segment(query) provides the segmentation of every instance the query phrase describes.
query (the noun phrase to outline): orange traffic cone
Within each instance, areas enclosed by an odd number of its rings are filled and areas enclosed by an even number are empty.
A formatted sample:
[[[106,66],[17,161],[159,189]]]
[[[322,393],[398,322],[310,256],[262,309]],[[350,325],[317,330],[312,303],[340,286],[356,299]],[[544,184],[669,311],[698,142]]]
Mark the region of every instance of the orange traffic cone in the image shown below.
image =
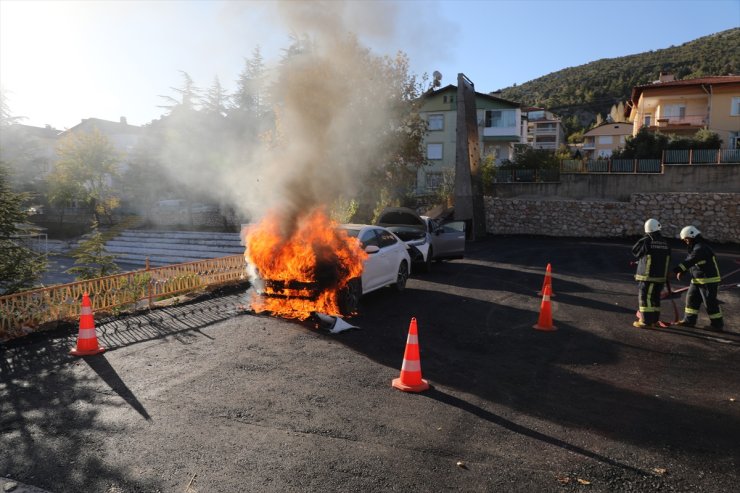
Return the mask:
[[[430,388],[429,383],[422,378],[419,352],[417,326],[416,319],[412,318],[410,324],[404,356],[400,376],[392,381],[392,386],[400,390],[408,392],[420,392]]]
[[[551,263],[547,263],[546,271],[541,290],[537,294],[543,297],[545,289],[545,286],[549,285],[551,288],[551,292],[550,296],[553,297],[556,295],[552,291],[552,286],[551,267]]]
[[[533,326],[536,330],[547,331],[554,331],[558,329],[552,324],[552,314],[550,297],[551,287],[550,285],[546,285],[543,289],[544,290],[538,322]]]
[[[76,348],[71,350],[70,354],[77,356],[93,355],[105,351],[104,347],[98,345],[94,320],[91,304],[88,293],[84,293],[81,308],[78,338]]]

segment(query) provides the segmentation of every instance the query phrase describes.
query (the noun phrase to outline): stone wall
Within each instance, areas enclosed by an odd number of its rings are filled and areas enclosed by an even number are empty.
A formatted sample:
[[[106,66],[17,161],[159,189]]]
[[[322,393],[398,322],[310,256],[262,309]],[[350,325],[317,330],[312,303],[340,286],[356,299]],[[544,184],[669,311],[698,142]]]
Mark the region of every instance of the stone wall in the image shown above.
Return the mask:
[[[493,234],[527,234],[553,236],[598,237],[602,238],[642,235],[645,219],[653,217],[661,221],[665,236],[677,237],[682,227],[690,224],[696,226],[708,240],[724,243],[740,243],[740,193],[633,193],[628,202],[551,199],[495,198],[490,196],[485,198],[486,210],[487,232]]]

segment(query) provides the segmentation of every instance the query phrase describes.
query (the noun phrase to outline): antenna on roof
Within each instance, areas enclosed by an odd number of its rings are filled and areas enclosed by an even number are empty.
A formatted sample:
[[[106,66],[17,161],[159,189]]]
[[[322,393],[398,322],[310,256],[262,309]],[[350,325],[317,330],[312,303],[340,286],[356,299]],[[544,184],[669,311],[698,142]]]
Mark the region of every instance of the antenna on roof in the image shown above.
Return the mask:
[[[433,82],[432,86],[436,88],[436,87],[440,87],[441,85],[442,74],[438,71],[435,70],[433,73]]]

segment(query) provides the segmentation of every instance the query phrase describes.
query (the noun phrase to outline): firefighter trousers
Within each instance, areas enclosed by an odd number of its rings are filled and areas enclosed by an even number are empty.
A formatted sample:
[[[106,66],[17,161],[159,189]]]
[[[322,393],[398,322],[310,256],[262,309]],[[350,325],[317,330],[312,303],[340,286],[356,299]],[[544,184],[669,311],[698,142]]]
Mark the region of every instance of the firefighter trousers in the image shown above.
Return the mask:
[[[643,323],[648,324],[657,324],[660,314],[660,292],[662,291],[664,283],[645,281],[638,282],[638,298],[639,310],[642,316]]]
[[[711,326],[715,328],[723,328],[723,320],[722,313],[717,298],[719,283],[715,283],[699,284],[691,283],[687,291],[684,320],[692,324],[696,324],[698,317],[700,308],[703,302],[710,320]]]

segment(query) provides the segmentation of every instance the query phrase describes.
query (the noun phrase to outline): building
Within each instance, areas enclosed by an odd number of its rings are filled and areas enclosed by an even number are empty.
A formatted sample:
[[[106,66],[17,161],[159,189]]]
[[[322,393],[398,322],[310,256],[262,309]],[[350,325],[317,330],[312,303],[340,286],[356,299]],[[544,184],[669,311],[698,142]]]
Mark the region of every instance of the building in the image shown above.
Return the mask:
[[[719,76],[680,80],[676,80],[671,74],[661,74],[659,80],[652,83],[635,87],[632,92],[629,110],[629,119],[633,124],[633,136],[642,128],[646,127],[650,130],[690,137],[704,127],[718,134],[725,148],[740,148],[740,76]]]
[[[43,180],[53,168],[53,164],[56,159],[56,146],[60,131],[48,125],[44,127],[39,127],[21,124],[11,124],[0,129],[0,160],[9,166],[12,171],[14,180],[25,187]]]
[[[539,107],[529,107],[522,109],[522,114],[523,124],[526,129],[526,140],[527,144],[536,149],[543,149],[555,151],[564,143],[565,139],[564,129],[560,118],[551,112]]]
[[[133,151],[144,134],[144,128],[137,126],[128,124],[125,117],[121,117],[118,122],[94,118],[82,119],[80,123],[60,134],[60,138],[79,132],[92,132],[96,130],[107,139],[118,153],[121,160],[119,164],[119,173],[125,172],[128,167],[128,157]]]
[[[583,137],[584,139],[581,149],[584,158],[590,159],[605,158],[609,158],[616,149],[624,148],[627,136],[631,136],[633,132],[633,123],[607,122],[595,127],[584,133]]]
[[[428,132],[424,140],[427,159],[431,165],[424,167],[418,171],[416,193],[422,195],[435,192],[443,185],[446,173],[454,173],[456,160],[457,138],[457,86],[450,85],[425,93],[422,97],[420,116],[428,122]],[[523,143],[520,104],[490,95],[476,92],[476,115],[478,122],[479,141],[482,158],[488,158],[499,164],[504,160],[512,158],[515,144]]]

